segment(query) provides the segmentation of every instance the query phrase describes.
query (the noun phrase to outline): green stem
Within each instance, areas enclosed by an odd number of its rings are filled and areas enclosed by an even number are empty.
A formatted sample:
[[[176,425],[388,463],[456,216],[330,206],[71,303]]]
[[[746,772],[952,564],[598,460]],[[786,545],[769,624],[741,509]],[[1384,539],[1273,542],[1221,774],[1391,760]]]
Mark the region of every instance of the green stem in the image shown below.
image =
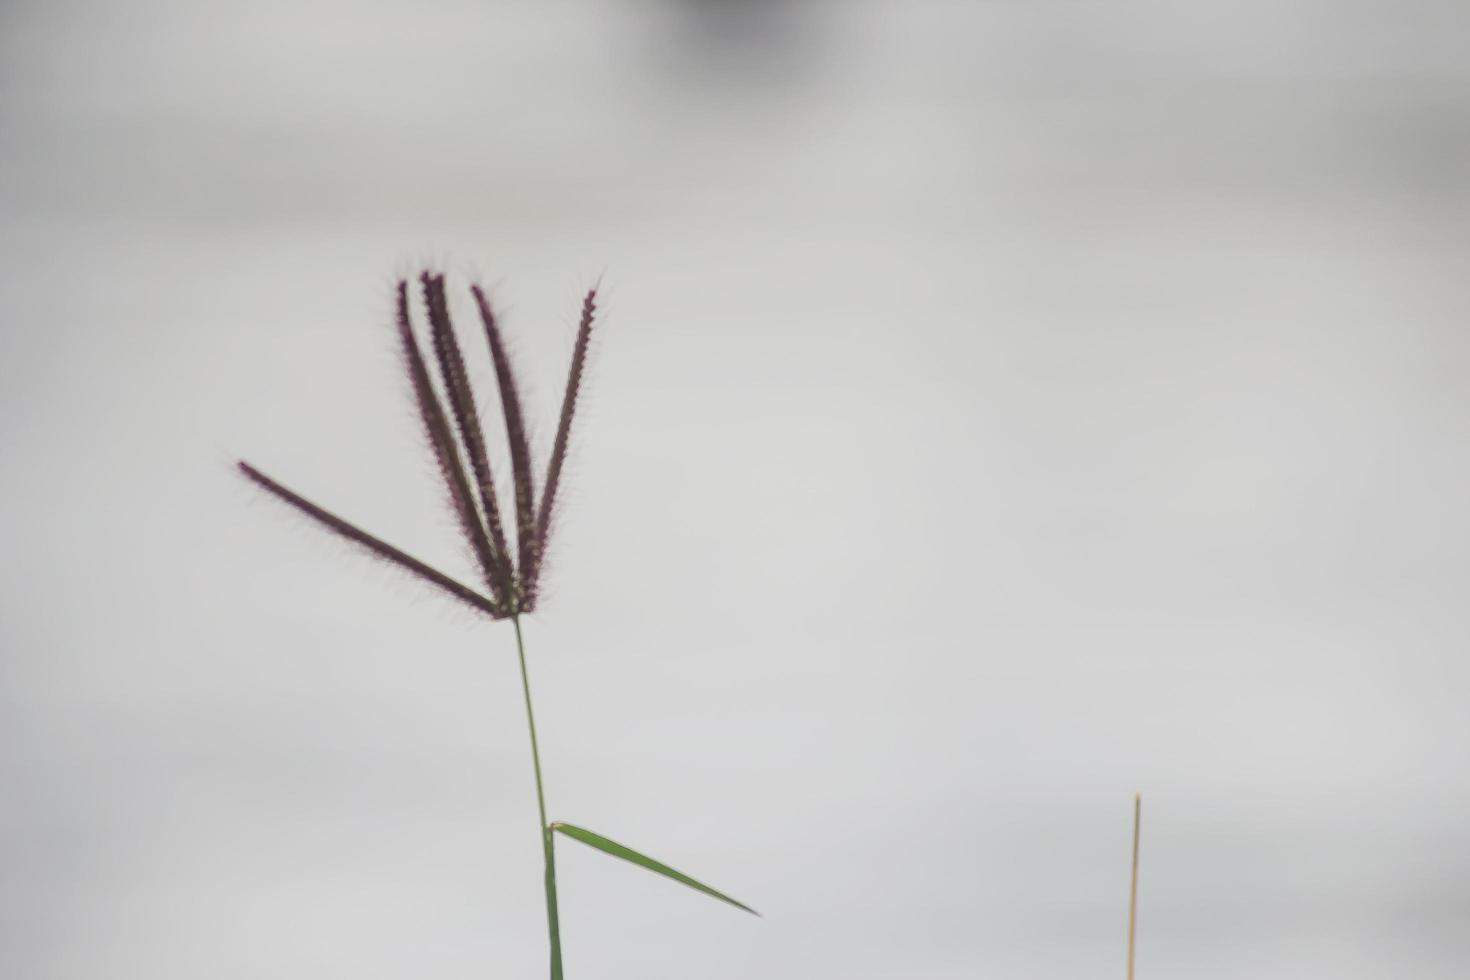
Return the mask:
[[[545,867],[545,887],[551,963],[550,972],[551,980],[562,980],[563,976],[555,875],[554,851],[552,833],[547,818],[537,736],[522,633],[518,615],[511,618],[515,628],[519,661],[531,746]]]

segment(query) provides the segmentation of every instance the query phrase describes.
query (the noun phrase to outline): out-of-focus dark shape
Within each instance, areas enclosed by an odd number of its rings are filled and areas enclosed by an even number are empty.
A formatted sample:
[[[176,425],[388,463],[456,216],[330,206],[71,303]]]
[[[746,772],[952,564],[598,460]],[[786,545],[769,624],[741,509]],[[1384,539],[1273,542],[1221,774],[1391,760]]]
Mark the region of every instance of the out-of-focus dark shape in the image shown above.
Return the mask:
[[[664,47],[658,60],[672,71],[689,78],[740,84],[756,88],[793,82],[801,78],[814,61],[817,11],[805,0],[671,0],[665,6],[666,16],[659,17],[659,41]]]

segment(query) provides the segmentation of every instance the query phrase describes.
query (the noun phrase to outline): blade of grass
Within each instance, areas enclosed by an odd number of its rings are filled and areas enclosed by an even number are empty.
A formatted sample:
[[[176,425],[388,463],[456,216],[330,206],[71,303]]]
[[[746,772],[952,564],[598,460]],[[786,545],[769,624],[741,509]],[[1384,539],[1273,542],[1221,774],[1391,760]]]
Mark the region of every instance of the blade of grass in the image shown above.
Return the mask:
[[[632,849],[580,827],[560,822],[552,822],[551,829],[604,852],[665,876],[752,914],[759,916],[758,912],[742,903],[655,860]]]

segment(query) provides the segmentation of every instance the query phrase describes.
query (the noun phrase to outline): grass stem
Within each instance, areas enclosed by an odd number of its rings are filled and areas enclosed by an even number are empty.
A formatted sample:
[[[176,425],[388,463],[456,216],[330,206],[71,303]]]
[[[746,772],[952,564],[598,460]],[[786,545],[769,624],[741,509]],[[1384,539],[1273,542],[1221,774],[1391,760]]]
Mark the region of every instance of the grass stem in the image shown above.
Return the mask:
[[[518,615],[511,618],[515,628],[520,670],[530,738],[543,852],[545,864],[545,888],[551,964],[550,969],[551,980],[562,980],[563,974],[555,875],[554,848],[551,829],[547,820],[543,781],[522,630]]]

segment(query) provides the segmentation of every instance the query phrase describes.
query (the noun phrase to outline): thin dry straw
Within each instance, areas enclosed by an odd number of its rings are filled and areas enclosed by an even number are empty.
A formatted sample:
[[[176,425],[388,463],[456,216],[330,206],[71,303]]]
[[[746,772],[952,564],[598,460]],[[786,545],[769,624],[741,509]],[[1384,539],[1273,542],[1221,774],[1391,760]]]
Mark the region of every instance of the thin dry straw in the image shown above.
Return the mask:
[[[430,321],[432,341],[459,434],[479,490],[481,508],[489,535],[495,574],[488,577],[488,583],[499,601],[505,604],[513,589],[511,562],[494,487],[493,477],[471,385],[449,315],[443,276],[424,272],[420,278]]]
[[[238,468],[250,480],[276,497],[314,519],[331,531],[398,567],[436,586],[478,611],[499,619],[503,615],[494,602],[417,559],[377,538],[274,481],[244,461],[239,461]]]
[[[520,611],[531,611],[533,605],[526,587],[533,573],[539,548],[535,535],[536,523],[534,508],[534,478],[524,419],[513,370],[496,320],[482,289],[476,284],[472,289],[484,326],[496,373],[512,464],[517,520],[518,565],[522,586]]]
[[[1131,884],[1130,891],[1127,975],[1128,980],[1134,980],[1136,926],[1140,833],[1141,821],[1141,794],[1135,794],[1135,800]]]
[[[527,588],[534,600],[539,577],[539,563],[544,554],[554,510],[556,493],[567,453],[569,436],[586,362],[592,329],[595,318],[597,290],[595,286],[585,295],[557,431],[549,464],[536,526],[536,539],[538,543],[538,564],[532,571]]]
[[[398,327],[404,350],[404,356],[422,419],[457,516],[485,577],[493,585],[497,578],[493,551],[477,512],[450,428],[436,394],[410,323],[406,281],[398,283]]]

